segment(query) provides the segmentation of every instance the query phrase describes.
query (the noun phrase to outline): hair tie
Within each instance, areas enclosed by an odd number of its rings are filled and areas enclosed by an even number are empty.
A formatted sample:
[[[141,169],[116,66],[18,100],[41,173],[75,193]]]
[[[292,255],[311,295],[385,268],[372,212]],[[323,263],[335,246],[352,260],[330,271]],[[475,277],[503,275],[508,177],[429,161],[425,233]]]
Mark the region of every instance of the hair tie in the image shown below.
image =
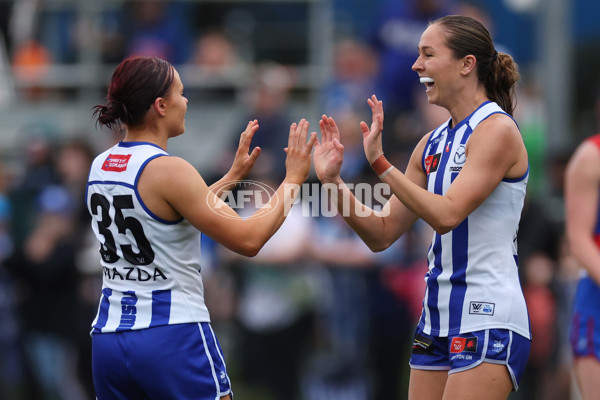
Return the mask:
[[[494,63],[498,58],[498,50],[497,52],[495,49],[494,54],[492,58],[492,63]]]

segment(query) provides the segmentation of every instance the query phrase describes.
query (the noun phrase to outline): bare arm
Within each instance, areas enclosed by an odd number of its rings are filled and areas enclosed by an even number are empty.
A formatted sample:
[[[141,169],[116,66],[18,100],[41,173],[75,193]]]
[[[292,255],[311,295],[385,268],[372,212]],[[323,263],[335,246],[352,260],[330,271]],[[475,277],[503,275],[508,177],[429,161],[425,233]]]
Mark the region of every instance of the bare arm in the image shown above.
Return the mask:
[[[396,196],[392,196],[379,213],[363,205],[352,193],[340,177],[339,172],[343,158],[343,146],[340,142],[340,133],[333,119],[324,115],[320,122],[321,136],[321,143],[317,143],[314,156],[315,164],[315,169],[319,178],[325,187],[332,187],[331,194],[331,200],[347,223],[373,251],[381,251],[387,248],[416,222],[417,216],[404,206]],[[417,185],[425,187],[425,177],[419,165],[417,153],[423,149],[426,138],[424,138],[415,150],[405,174]]]
[[[395,169],[382,179],[391,186],[392,191],[404,205],[428,223],[440,234],[448,232],[457,226],[472,212],[487,199],[504,178],[516,178],[524,175],[528,167],[527,153],[517,127],[509,117],[501,114],[496,114],[481,122],[468,140],[466,149],[467,159],[462,170],[444,195],[434,194],[415,184],[406,175]]]
[[[598,216],[600,177],[600,152],[594,144],[585,141],[577,149],[568,164],[565,177],[566,233],[571,252],[581,265],[586,269],[593,280],[600,285],[600,251],[594,241],[594,234]]]
[[[427,191],[424,183],[426,179],[420,161],[426,143],[423,139],[413,153],[410,163],[414,169],[420,170],[423,181],[419,185],[408,175],[409,171],[405,174],[393,168],[382,180],[389,184],[393,194],[410,210],[425,221],[437,232],[441,234],[446,233],[458,226],[465,218],[484,202],[504,178],[515,178],[523,176],[528,168],[527,153],[518,128],[511,118],[502,114],[495,114],[480,123],[471,135],[466,146],[467,159],[460,173],[443,196]],[[367,101],[372,110],[373,120],[370,129],[365,122],[361,122],[365,154],[369,162],[373,163],[383,152],[381,148],[381,136],[383,128],[383,103],[374,95]]]
[[[193,166],[182,159],[175,157],[160,157],[150,162],[142,174],[139,185],[140,193],[151,210],[161,217],[170,220],[183,217],[198,229],[231,250],[246,256],[254,256],[282,224],[299,191],[299,186],[307,177],[310,170],[311,151],[316,139],[316,133],[312,133],[307,144],[308,121],[303,120],[298,124],[292,124],[288,143],[286,165],[286,177],[268,202],[250,218],[243,219],[213,193]]]

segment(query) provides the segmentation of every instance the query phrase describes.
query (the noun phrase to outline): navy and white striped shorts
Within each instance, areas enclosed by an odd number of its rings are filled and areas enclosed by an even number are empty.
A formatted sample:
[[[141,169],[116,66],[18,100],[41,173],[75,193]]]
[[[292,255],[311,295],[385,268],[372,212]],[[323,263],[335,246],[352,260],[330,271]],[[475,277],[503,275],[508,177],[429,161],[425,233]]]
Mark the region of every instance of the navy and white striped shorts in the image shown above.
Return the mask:
[[[513,389],[516,391],[528,360],[531,344],[530,340],[510,330],[504,329],[490,329],[461,334],[448,337],[438,337],[425,334],[421,328],[417,328],[413,343],[413,348],[410,360],[410,365],[412,369],[433,370],[449,370],[448,374],[464,371],[475,367],[484,362],[506,365],[513,384]]]
[[[92,334],[92,354],[93,380],[98,400],[144,400],[149,399],[172,400],[214,400],[231,393],[230,383],[221,349],[210,324],[205,322],[159,326],[145,329],[108,333]]]

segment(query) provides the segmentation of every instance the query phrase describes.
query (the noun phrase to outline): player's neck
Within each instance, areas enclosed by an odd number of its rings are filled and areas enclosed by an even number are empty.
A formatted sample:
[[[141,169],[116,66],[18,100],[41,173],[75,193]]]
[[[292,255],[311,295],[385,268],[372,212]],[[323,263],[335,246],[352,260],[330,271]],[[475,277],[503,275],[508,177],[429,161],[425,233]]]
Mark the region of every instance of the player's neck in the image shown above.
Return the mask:
[[[128,127],[124,141],[127,142],[146,142],[155,144],[165,150],[167,149],[167,136],[163,134],[157,129],[153,129],[147,126],[139,126],[141,127],[130,128]]]

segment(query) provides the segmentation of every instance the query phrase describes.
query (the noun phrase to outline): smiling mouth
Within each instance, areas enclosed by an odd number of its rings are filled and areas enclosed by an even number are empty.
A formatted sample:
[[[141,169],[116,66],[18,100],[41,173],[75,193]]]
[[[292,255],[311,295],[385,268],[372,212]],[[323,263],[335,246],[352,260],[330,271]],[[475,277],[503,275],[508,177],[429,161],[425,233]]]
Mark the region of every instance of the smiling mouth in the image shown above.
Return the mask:
[[[428,77],[420,77],[420,83],[424,84],[428,90],[429,89],[432,88],[434,84],[434,80],[432,78]]]

